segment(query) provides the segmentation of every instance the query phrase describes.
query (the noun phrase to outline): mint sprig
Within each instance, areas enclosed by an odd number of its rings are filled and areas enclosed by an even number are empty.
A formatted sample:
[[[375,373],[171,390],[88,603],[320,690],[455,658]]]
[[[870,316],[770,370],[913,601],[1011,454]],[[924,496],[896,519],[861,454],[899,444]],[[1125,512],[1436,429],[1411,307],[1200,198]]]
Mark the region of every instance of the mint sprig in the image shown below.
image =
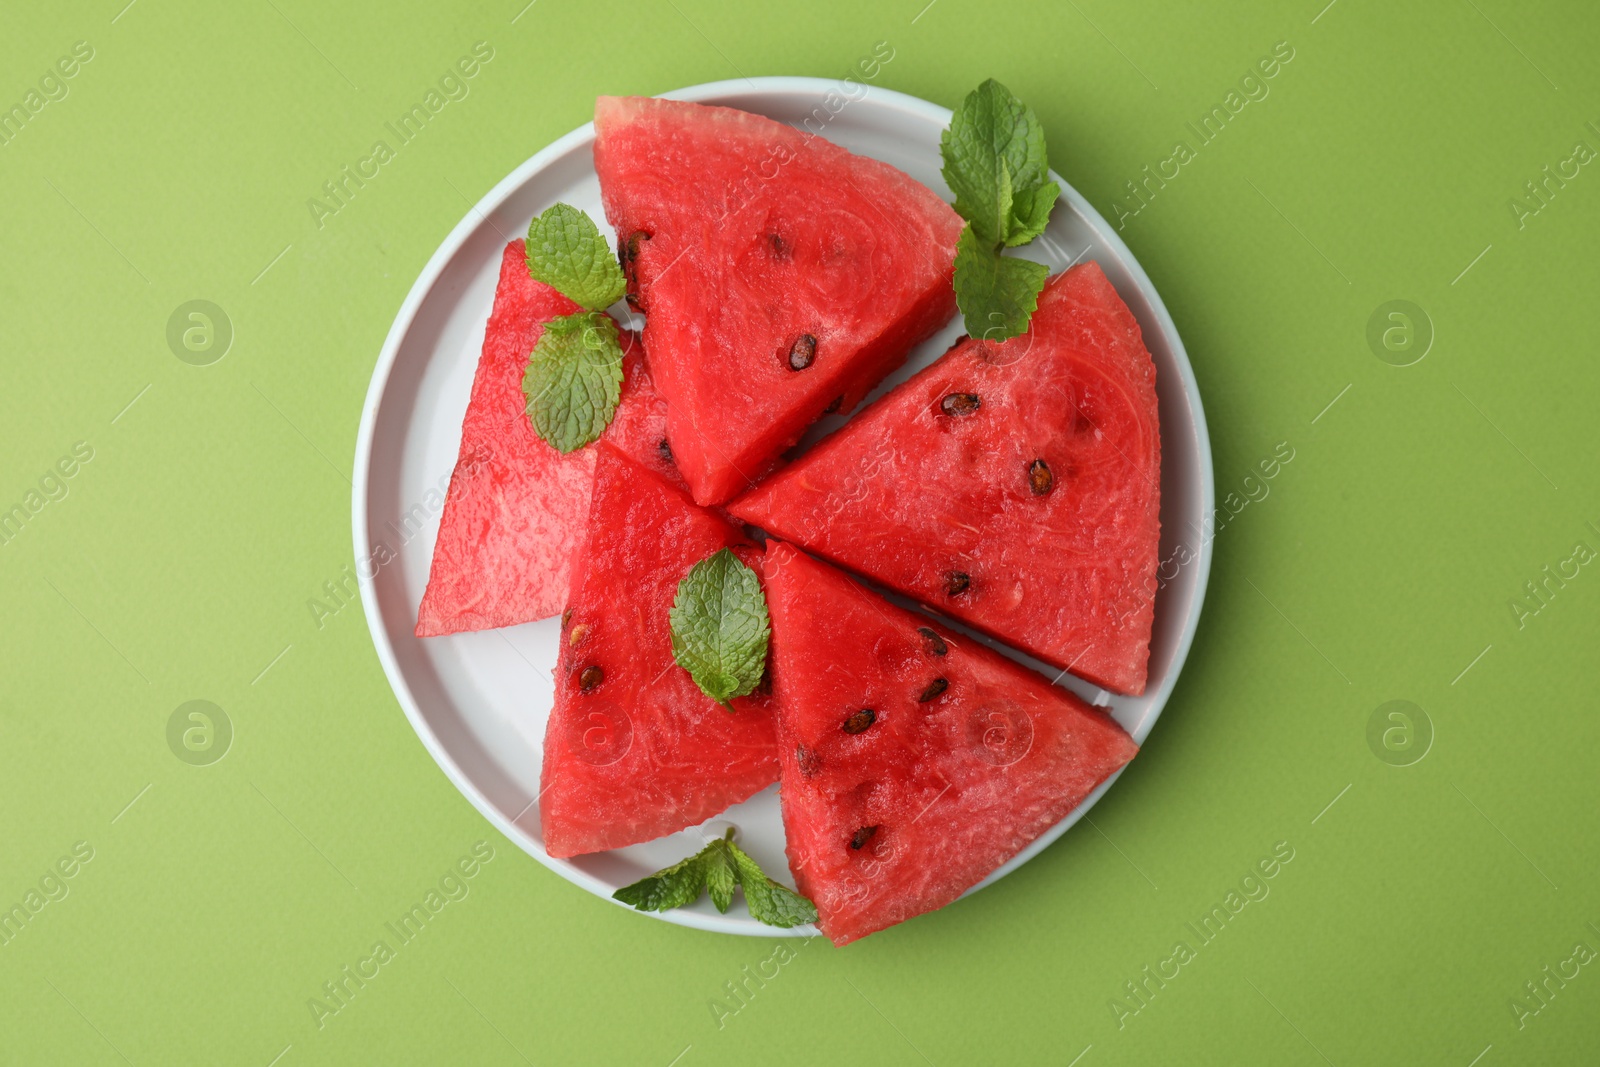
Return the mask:
[[[616,260],[595,223],[584,212],[560,202],[532,220],[524,248],[530,276],[554,288],[586,310],[549,320],[530,354],[523,381],[526,410],[535,432],[559,452],[569,453],[599,438],[616,414],[623,374],[618,327],[602,310],[622,297],[626,283]]]
[[[522,380],[527,412],[537,434],[558,451],[567,454],[597,439],[613,419],[619,400],[623,373],[619,335],[614,321],[601,311],[588,311],[555,318],[547,323],[531,354]]]
[[[574,302],[590,310],[604,309],[622,298],[626,285],[621,269],[606,240],[590,217],[585,213],[564,203],[557,203],[531,221],[526,242],[526,259],[532,276],[556,289]]]
[[[1061,189],[1050,177],[1043,128],[1033,110],[991,78],[967,96],[941,138],[942,173],[956,197],[954,208],[968,222],[958,242],[955,264],[955,290],[970,336],[1001,340],[1024,334],[1049,271],[1042,265],[1003,256],[1003,249],[1028,243],[1043,232]]]
[[[726,547],[695,565],[680,582],[669,616],[674,657],[706,694],[723,705],[754,690],[764,674],[770,636],[770,618],[758,576]]]
[[[773,927],[789,928],[818,920],[815,904],[767,876],[753,858],[732,842],[734,831],[731,827],[723,837],[713,841],[698,853],[613,893],[614,898],[641,911],[665,911],[693,903],[706,891],[721,914],[728,912],[735,886],[742,886],[751,916]]]

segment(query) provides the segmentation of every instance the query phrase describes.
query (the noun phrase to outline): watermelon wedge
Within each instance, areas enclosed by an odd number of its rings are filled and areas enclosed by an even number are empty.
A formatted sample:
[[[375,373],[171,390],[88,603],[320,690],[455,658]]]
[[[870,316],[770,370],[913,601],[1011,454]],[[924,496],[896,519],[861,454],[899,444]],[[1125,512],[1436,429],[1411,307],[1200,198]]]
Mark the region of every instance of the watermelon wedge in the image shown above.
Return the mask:
[[[734,514],[1107,689],[1139,695],[1146,685],[1159,538],[1160,441],[1154,366],[1133,316],[1097,265],[1090,261],[1049,281],[1027,334],[999,344],[967,338],[935,363],[886,395],[800,459],[728,506]]]
[[[647,316],[644,337],[656,385],[669,404],[668,431],[675,457],[699,504],[721,503],[762,476],[815,418],[836,406],[847,412],[918,343],[947,322],[955,311],[951,264],[962,221],[938,196],[898,170],[771,119],[728,108],[649,98],[602,97],[597,100],[594,156],[607,216],[615,228],[632,298]]]
[[[738,528],[716,513],[696,506],[682,488],[665,481],[602,440],[595,449],[598,459],[586,542],[575,568],[556,672],[555,701],[545,736],[540,803],[545,845],[551,856],[564,857],[647,841],[700,823],[778,780],[776,725],[771,696],[760,691],[734,701],[732,713],[706,696],[673,657],[669,615],[679,582],[694,564],[728,546],[759,572],[761,555]]]
[[[555,615],[562,609],[570,582],[571,559],[581,540],[587,517],[596,456],[592,445],[563,456],[536,434],[527,416],[522,381],[529,355],[549,319],[580,310],[575,303],[529,275],[522,239],[511,241],[504,251],[498,285],[463,427],[458,460],[451,480],[415,632],[420,637],[514,625]],[[624,331],[624,377],[618,411],[604,438],[664,476],[677,477],[665,448],[665,406],[651,385],[637,339]]]
[[[1111,718],[991,649],[882,600],[841,573],[781,542],[768,545],[765,585],[773,627],[774,685],[781,720],[782,807],[790,866],[800,892],[816,903],[821,931],[840,945],[953,901],[1074,809],[1091,791],[1136,754],[1137,745]]]

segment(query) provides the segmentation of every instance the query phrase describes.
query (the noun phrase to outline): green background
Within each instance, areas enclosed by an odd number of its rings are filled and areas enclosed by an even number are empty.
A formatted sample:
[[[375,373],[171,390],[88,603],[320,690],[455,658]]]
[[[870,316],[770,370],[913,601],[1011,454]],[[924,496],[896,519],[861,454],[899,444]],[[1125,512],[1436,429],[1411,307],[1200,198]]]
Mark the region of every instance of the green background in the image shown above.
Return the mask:
[[[763,12],[733,3],[240,3],[102,0],[8,7],[0,40],[0,106],[20,101],[78,40],[95,55],[1,152],[0,508],[21,502],[79,441],[94,453],[1,551],[0,906],[16,904],[81,840],[94,855],[0,952],[0,1061],[22,1063],[868,1063],[1540,1064],[1594,1062],[1600,1043],[1600,966],[1589,964],[1537,1001],[1523,986],[1600,940],[1593,675],[1600,569],[1589,565],[1517,614],[1510,603],[1596,532],[1594,293],[1600,174],[1584,165],[1520,223],[1509,202],[1584,143],[1600,149],[1600,22],[1591,5],[1323,0],[1229,5],[825,1]],[[1154,165],[1280,41],[1294,57],[1121,231],[1165,298],[1192,357],[1210,422],[1219,501],[1286,441],[1295,457],[1217,536],[1209,598],[1186,672],[1142,755],[1088,820],[1023,869],[975,897],[844,950],[808,942],[719,1027],[708,1002],[771,956],[775,942],[703,934],[626,913],[567,884],[493,832],[433,763],[390,695],[357,604],[317,624],[306,603],[351,560],[349,482],[358,416],[381,342],[414,277],[469,204],[541,146],[588,119],[596,93],[648,93],[746,74],[844,75],[881,40],[894,50],[875,83],[950,105],[991,74],[1035,106],[1047,128],[1053,164],[1109,218],[1145,164]],[[320,230],[305,204],[479,40],[495,55],[444,113]],[[495,850],[469,889],[319,1030],[307,1003],[481,839]],[[1295,858],[1137,1013],[1125,989],[1282,841]],[[193,298],[218,303],[237,335],[220,363],[189,366],[168,348],[167,318]],[[235,731],[226,759],[193,767],[168,749],[168,717],[195,698],[223,707]],[[1435,337],[1421,362],[1397,368],[1368,346],[1368,319],[1396,298],[1422,307]],[[1369,744],[1368,720],[1388,700],[1412,701],[1411,727]]]

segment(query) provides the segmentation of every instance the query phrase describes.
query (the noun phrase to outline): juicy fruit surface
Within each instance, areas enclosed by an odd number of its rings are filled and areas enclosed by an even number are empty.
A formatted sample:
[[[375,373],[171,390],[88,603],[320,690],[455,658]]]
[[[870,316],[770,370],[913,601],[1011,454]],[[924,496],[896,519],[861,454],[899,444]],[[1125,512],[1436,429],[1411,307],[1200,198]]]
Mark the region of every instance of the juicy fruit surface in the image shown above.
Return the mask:
[[[422,637],[520,624],[558,614],[564,604],[570,581],[571,561],[584,531],[595,465],[593,446],[562,455],[536,434],[527,416],[522,381],[529,355],[550,319],[580,310],[576,304],[529,275],[521,239],[508,244],[463,427],[458,460],[450,482],[426,590],[419,610],[416,634]],[[665,439],[665,405],[650,383],[637,339],[624,332],[624,379],[617,415],[603,437],[658,471],[676,477],[660,446]]]
[[[1138,747],[1109,717],[998,653],[888,602],[785,543],[768,545],[766,579],[774,638],[774,692],[780,704],[783,814],[791,869],[799,890],[817,905],[820,929],[837,945],[952,902],[1074,809],[1092,790],[1135,755]]]
[[[951,266],[961,221],[944,201],[896,169],[770,119],[728,108],[654,99],[601,97],[597,100],[595,158],[607,215],[616,230],[631,292],[646,315],[644,336],[655,382],[669,403],[669,436],[685,477],[700,504],[720,503],[752,483],[834,402],[847,412],[918,343],[948,321],[955,311]]]
[[[600,443],[586,543],[574,572],[569,615],[565,617],[555,681],[555,701],[545,736],[540,805],[546,850],[556,858],[622,847],[694,826],[778,780],[776,724],[771,697],[761,691],[733,701],[733,713],[707,697],[673,658],[669,613],[680,581],[696,563],[727,546],[760,573],[760,551],[719,514],[695,506],[685,491],[644,469],[606,443]]]
[[[1133,315],[1092,261],[1049,281],[1027,334],[999,344],[967,338],[932,365],[892,391],[794,463],[728,506],[734,514],[1108,689],[1139,695],[1146,685],[1159,545],[1160,442],[1154,367]]]

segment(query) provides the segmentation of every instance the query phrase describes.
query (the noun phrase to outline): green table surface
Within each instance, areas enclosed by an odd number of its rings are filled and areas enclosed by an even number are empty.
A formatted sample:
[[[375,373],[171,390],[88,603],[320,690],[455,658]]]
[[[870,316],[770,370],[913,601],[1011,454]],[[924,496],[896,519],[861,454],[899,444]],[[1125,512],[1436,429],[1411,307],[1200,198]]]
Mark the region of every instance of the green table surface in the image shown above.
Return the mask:
[[[0,1062],[77,1064],[630,1063],[1476,1064],[1596,1063],[1600,1046],[1600,911],[1594,671],[1600,591],[1594,288],[1600,220],[1600,19],[1590,4],[1294,0],[1247,4],[893,2],[793,4],[502,2],[377,3],[100,1],[8,6],[0,39],[0,106],[20,105],[0,144],[1,504],[26,518],[1,544],[0,906],[27,914],[0,935]],[[873,81],[948,105],[991,74],[1035,106],[1047,129],[1053,165],[1121,229],[1166,301],[1192,357],[1210,424],[1219,499],[1238,511],[1217,535],[1209,595],[1188,666],[1143,753],[1088,819],[1026,867],[980,895],[850,947],[709,935],[630,914],[567,884],[494,832],[432,762],[389,691],[358,603],[321,618],[307,606],[351,559],[350,485],[357,420],[382,340],[413,279],[467,206],[537,149],[590,117],[593,98],[759,74],[845,75],[883,43],[892,55]],[[307,204],[476,46],[490,57],[417,138],[331,216]],[[168,721],[191,700],[214,703],[232,726],[223,760],[177,759]],[[214,302],[233,332],[224,358],[176,358],[167,323],[191,300]],[[419,936],[402,943],[386,928],[477,849],[488,855]],[[384,940],[393,956],[359,987],[345,975]],[[1252,473],[1279,450],[1293,454],[1269,482]]]

